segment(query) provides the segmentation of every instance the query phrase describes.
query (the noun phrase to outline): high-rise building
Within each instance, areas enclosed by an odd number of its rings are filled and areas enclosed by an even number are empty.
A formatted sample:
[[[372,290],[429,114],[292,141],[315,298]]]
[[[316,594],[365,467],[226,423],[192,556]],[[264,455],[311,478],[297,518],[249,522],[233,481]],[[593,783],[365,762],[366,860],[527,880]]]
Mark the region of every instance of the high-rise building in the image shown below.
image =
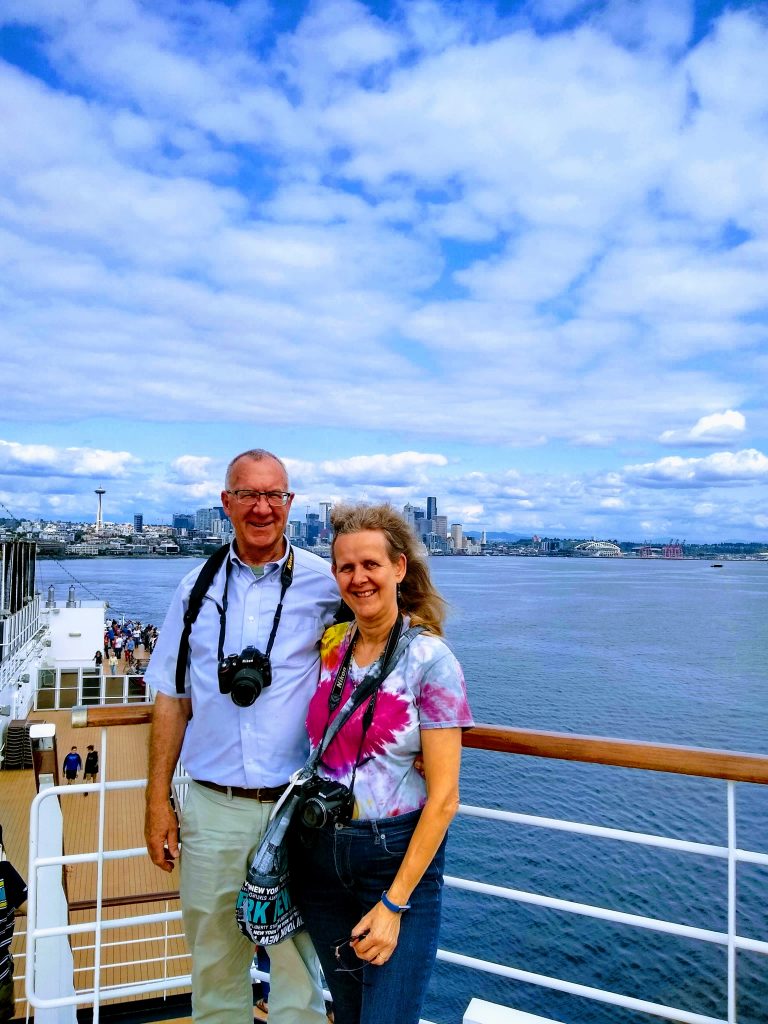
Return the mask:
[[[444,540],[447,540],[448,533],[447,518],[446,516],[439,516],[435,514],[431,519],[431,532],[435,533]]]
[[[461,523],[453,523],[450,528],[450,534],[453,541],[453,546],[454,552],[462,551],[464,547],[463,532],[463,528]]]
[[[424,518],[424,510],[408,503],[403,508],[403,516],[406,521],[411,527],[415,535],[420,538],[421,536],[421,522]]]
[[[320,516],[316,513],[308,513],[306,515],[306,537],[308,545],[313,545],[317,543],[318,537],[320,530]]]
[[[224,510],[222,506],[214,506],[216,507],[202,508],[197,510],[195,514],[194,528],[196,532],[209,535],[214,532],[214,521],[225,518]]]
[[[437,513],[437,497],[427,497],[426,518],[432,520],[436,517]]]
[[[328,529],[330,528],[330,514],[332,506],[332,502],[319,502],[320,514],[320,520],[321,528]]]
[[[134,533],[143,533],[143,514],[134,514],[133,521],[133,525]]]
[[[180,531],[185,531],[189,532],[193,530],[195,526],[195,517],[190,514],[175,513],[172,517],[172,529]]]

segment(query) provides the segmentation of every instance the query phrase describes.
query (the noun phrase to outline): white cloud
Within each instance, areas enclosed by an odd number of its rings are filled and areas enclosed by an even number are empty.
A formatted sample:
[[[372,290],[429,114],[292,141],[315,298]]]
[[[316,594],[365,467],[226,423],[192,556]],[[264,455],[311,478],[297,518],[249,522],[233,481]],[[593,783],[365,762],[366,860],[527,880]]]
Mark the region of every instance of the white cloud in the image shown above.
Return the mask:
[[[732,410],[728,410],[722,413],[715,413],[702,417],[688,430],[668,430],[663,432],[659,438],[659,442],[663,444],[683,444],[695,446],[717,446],[730,441],[736,438],[746,430],[746,419],[742,413]]]
[[[337,485],[342,485],[348,488],[363,485],[369,486],[410,488],[429,481],[428,470],[432,468],[446,466],[449,460],[443,455],[410,451],[391,454],[361,455],[339,460],[324,460],[315,465],[290,459],[285,460],[293,487],[300,486],[305,489],[311,484],[322,483],[330,488]]]
[[[0,440],[0,474],[29,476],[92,477],[98,482],[103,479],[124,477],[140,460],[127,451],[113,451],[76,447],[58,448],[49,445],[25,444]]]
[[[215,462],[210,456],[183,455],[173,460],[170,465],[171,471],[182,481],[199,482],[209,477]]]
[[[624,470],[626,478],[643,486],[658,487],[701,487],[749,482],[768,482],[768,457],[756,449],[746,449],[738,452],[720,452],[701,458],[683,458],[679,456],[669,456],[652,463],[629,465]]]
[[[298,4],[280,21],[267,3],[141,4],[108,0],[5,0],[0,18],[26,44],[0,64],[0,112],[6,132],[0,175],[0,290],[6,421],[17,424],[16,442],[55,437],[57,452],[87,436],[97,452],[125,437],[147,465],[131,469],[164,511],[171,501],[214,501],[231,436],[265,430],[273,448],[286,436],[299,483],[313,502],[348,489],[398,500],[414,491],[446,494],[446,509],[483,508],[490,524],[520,517],[587,528],[589,515],[632,531],[642,522],[696,518],[684,491],[727,481],[741,511],[713,497],[712,525],[741,522],[758,530],[747,462],[736,451],[727,466],[657,463],[658,444],[739,448],[746,441],[746,410],[754,452],[768,451],[768,418],[763,411],[767,363],[765,281],[768,268],[768,79],[754,72],[768,48],[768,26],[754,9],[717,14],[706,37],[687,50],[693,4],[546,1],[498,18],[493,8],[415,0],[381,17],[368,3],[338,0]],[[191,457],[180,439],[158,461],[159,423],[203,430],[211,453]],[[670,506],[657,514],[647,508],[649,480]],[[504,471],[517,463],[538,468],[512,480]],[[430,464],[421,451],[442,453],[447,463]],[[396,463],[407,448],[419,457]]]

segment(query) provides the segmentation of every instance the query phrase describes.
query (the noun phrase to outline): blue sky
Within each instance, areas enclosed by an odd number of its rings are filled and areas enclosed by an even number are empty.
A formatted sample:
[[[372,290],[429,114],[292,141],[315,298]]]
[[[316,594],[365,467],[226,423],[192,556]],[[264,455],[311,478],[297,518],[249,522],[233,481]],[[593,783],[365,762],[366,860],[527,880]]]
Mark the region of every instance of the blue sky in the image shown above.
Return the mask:
[[[670,2],[354,2],[276,3],[193,0],[5,0],[0,11],[0,274],[3,404],[0,413],[0,500],[19,517],[94,519],[94,487],[104,485],[106,519],[168,522],[171,513],[217,502],[225,464],[236,451],[263,445],[287,459],[299,509],[330,498],[415,501],[437,494],[440,512],[470,528],[635,539],[768,539],[768,420],[765,398],[768,369],[768,5]]]

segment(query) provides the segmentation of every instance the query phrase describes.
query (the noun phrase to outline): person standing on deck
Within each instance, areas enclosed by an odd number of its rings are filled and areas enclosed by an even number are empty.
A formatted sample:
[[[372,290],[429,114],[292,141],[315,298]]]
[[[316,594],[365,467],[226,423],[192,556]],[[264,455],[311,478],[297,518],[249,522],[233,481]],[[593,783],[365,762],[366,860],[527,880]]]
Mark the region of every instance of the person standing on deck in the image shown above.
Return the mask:
[[[87,745],[87,752],[84,767],[84,771],[83,782],[95,784],[97,775],[99,770],[98,759],[98,753],[95,749],[93,744]],[[85,793],[82,795],[86,796],[89,794]]]
[[[15,912],[26,901],[27,893],[26,885],[15,869],[5,857],[2,826],[0,826],[0,1024],[4,1024],[14,1019],[15,1011],[13,973],[13,961],[10,951],[15,921]]]
[[[75,781],[79,772],[82,767],[82,761],[76,746],[73,746],[70,751],[65,757],[63,763],[63,770],[68,785]]]
[[[145,837],[152,862],[170,872],[179,856],[178,823],[169,799],[172,779],[179,755],[191,779],[181,821],[182,849],[180,890],[185,930],[192,958],[193,1020],[199,1024],[253,1024],[253,1000],[249,971],[254,947],[240,932],[235,921],[234,906],[249,863],[264,834],[275,801],[285,789],[290,775],[304,764],[309,750],[304,718],[319,677],[319,641],[340,605],[329,564],[305,550],[292,548],[284,534],[292,501],[285,465],[274,455],[258,448],[236,456],[228,466],[222,504],[233,525],[235,539],[205,598],[190,636],[185,693],[176,693],[175,678],[184,614],[199,568],[184,577],[174,596],[144,678],[156,693],[150,742]],[[318,962],[309,936],[304,933],[269,948],[272,979],[269,1013],[272,1024],[326,1024]],[[250,646],[266,654],[271,636],[271,681],[249,706],[237,706],[226,686],[221,691],[218,668],[220,655],[238,655]]]

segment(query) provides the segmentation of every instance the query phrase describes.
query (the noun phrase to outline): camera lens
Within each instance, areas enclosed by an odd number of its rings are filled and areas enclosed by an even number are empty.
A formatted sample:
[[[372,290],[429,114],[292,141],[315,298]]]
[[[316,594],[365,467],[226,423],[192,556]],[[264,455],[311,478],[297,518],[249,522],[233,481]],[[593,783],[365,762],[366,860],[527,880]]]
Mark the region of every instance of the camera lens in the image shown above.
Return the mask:
[[[302,823],[309,828],[320,828],[326,823],[326,808],[320,801],[315,798],[310,798],[304,805],[302,809],[301,816]]]
[[[232,681],[231,698],[236,705],[242,707],[248,707],[252,705],[261,693],[263,686],[262,673],[256,669],[250,669],[241,668]]]

